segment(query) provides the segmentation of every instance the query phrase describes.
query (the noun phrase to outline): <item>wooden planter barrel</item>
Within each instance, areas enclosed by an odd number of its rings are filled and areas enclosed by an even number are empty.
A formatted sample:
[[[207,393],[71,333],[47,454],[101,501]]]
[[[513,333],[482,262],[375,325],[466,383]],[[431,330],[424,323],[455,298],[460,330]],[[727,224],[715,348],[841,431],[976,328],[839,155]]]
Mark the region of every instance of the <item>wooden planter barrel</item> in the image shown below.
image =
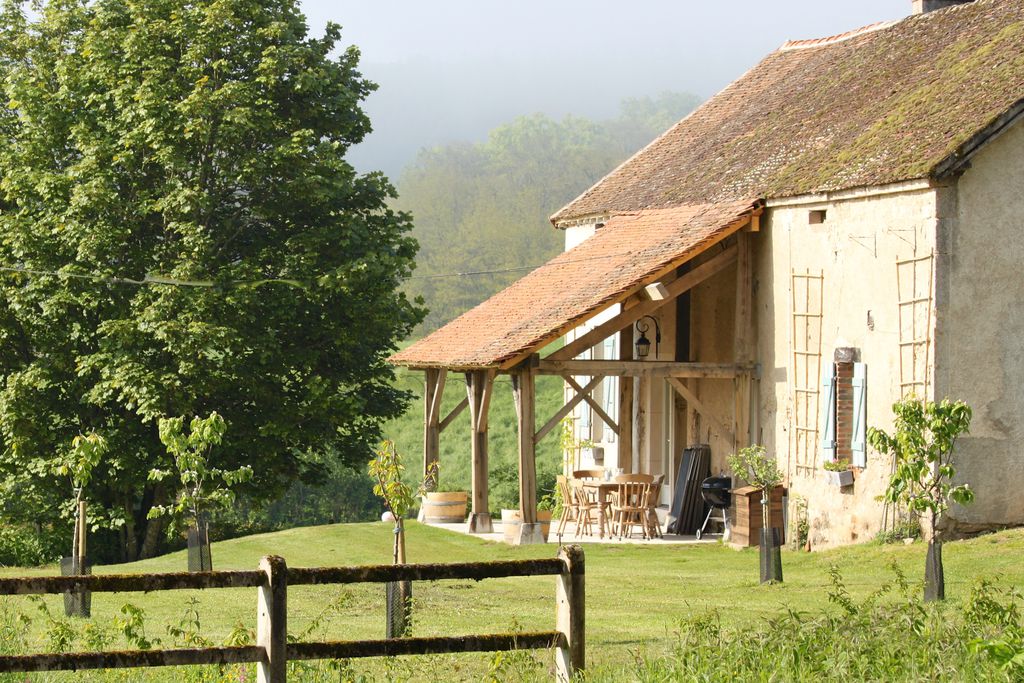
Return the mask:
[[[460,523],[465,522],[467,514],[467,506],[468,494],[464,492],[427,492],[422,503],[422,521],[429,523]]]
[[[501,509],[501,513],[503,537],[505,542],[510,544],[514,543],[518,537],[521,524],[521,517],[518,510]],[[538,510],[538,520],[541,524],[541,530],[545,539],[548,537],[552,515],[552,510]]]

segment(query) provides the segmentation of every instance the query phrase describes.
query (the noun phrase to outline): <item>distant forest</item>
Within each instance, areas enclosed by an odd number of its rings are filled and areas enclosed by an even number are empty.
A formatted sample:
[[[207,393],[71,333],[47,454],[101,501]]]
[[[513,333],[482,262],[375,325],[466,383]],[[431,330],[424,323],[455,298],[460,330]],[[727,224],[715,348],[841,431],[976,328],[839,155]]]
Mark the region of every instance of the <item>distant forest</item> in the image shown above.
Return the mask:
[[[407,288],[411,294],[423,297],[430,311],[419,332],[427,333],[455,318],[563,250],[564,235],[551,226],[548,217],[696,107],[700,100],[693,94],[668,92],[659,96],[623,100],[618,117],[600,122],[572,116],[558,121],[542,114],[520,117],[491,131],[483,143],[455,143],[423,150],[399,177],[397,208],[413,213],[414,235],[420,244],[416,273]],[[456,276],[452,273],[481,273],[487,274]]]

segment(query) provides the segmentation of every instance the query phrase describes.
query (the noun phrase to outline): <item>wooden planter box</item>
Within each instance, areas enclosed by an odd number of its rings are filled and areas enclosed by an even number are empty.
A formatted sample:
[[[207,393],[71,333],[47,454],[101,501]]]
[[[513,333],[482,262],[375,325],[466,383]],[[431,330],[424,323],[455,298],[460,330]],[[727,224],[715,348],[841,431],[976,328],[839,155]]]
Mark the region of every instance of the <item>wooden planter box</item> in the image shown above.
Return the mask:
[[[759,545],[763,518],[760,489],[748,486],[732,490],[733,500],[733,511],[730,544],[739,547],[755,547]],[[780,485],[773,489],[769,498],[770,516],[770,526],[779,530],[780,542],[785,544],[785,535],[783,509],[783,497],[786,489]]]

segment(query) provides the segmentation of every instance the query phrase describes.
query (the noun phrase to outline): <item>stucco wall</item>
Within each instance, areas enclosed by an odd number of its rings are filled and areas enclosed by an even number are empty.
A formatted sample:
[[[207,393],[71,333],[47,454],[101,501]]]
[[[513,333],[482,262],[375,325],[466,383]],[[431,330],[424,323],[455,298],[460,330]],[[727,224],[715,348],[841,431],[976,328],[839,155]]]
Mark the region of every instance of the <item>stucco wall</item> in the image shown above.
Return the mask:
[[[854,485],[841,489],[825,482],[820,445],[799,465],[794,448],[792,416],[793,409],[791,272],[825,272],[822,290],[821,367],[832,362],[835,347],[854,347],[860,351],[857,360],[867,365],[867,425],[890,429],[892,420],[891,405],[900,395],[898,299],[895,261],[931,253],[934,245],[936,220],[936,194],[933,189],[905,189],[899,193],[855,197],[812,204],[769,205],[763,230],[757,237],[755,298],[762,379],[760,383],[760,440],[774,453],[788,475],[791,503],[796,495],[807,499],[811,547],[822,547],[870,539],[881,529],[883,505],[875,499],[884,490],[891,464],[869,448],[866,467],[858,472]],[[809,210],[826,209],[825,223],[809,225]]]
[[[953,510],[951,516],[963,526],[1024,523],[1024,410],[1024,273],[1024,124],[1019,123],[982,150],[956,185],[945,193],[943,207],[955,219],[942,222],[942,251],[947,254],[939,294],[948,301],[940,311],[937,333],[937,395],[966,400],[975,411],[970,434],[959,442],[958,467],[962,478],[978,492],[973,506]]]

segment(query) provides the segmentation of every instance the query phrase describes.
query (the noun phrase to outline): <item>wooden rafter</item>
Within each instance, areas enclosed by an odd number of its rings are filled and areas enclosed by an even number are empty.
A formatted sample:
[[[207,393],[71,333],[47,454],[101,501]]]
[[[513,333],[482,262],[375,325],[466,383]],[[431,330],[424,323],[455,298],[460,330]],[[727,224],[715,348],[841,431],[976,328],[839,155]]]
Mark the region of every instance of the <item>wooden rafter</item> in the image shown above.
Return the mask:
[[[619,429],[617,424],[592,397],[589,392],[584,392],[583,388],[571,376],[565,375],[564,379],[578,394],[583,396],[583,400],[586,401],[602,420],[609,427],[618,435]]]
[[[724,437],[731,441],[735,440],[734,434],[720,421],[712,414],[706,406],[680,379],[673,377],[668,377],[667,380],[677,393],[686,401],[688,405],[700,415],[700,417],[708,422]]]
[[[570,360],[613,334],[625,328],[703,282],[733,263],[737,257],[737,248],[732,246],[665,286],[666,298],[654,301],[648,300],[626,309],[607,321],[595,327],[569,344],[547,356],[545,360]]]
[[[439,431],[442,431],[448,427],[458,416],[464,410],[468,407],[469,403],[468,398],[463,398],[449,413],[446,417],[439,422]]]
[[[554,416],[537,431],[534,438],[535,443],[539,443],[551,430],[583,400],[585,394],[588,394],[594,390],[603,379],[603,376],[596,376],[583,388],[583,392],[578,392],[556,412]]]

